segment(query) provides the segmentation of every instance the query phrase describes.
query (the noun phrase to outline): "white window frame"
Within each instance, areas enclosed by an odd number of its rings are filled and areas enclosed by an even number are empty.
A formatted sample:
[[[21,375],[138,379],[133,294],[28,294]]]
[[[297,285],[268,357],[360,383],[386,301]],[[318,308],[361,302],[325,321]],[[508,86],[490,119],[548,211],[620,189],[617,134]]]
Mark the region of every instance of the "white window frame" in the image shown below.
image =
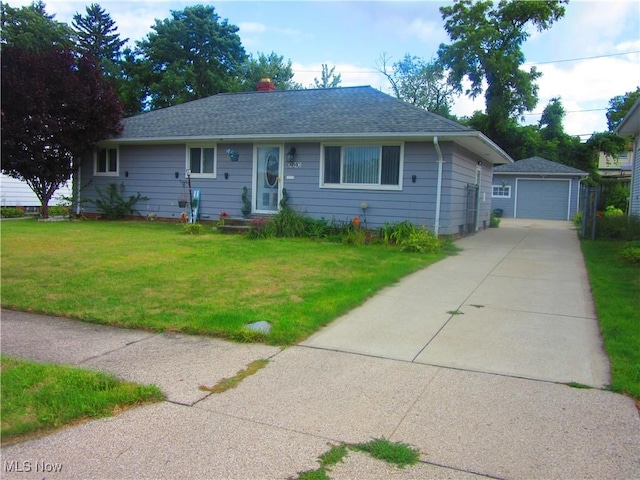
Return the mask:
[[[190,177],[194,178],[217,178],[217,144],[213,143],[192,143],[186,145],[185,162],[185,169],[191,171]],[[203,149],[213,149],[213,172],[201,173],[195,173],[191,168],[191,160],[190,156],[192,148],[197,148],[201,150],[200,166],[202,172],[204,156],[202,154]]]
[[[511,194],[512,190],[511,185],[492,185],[492,198],[511,198]],[[500,195],[496,194],[494,189],[497,189],[495,188],[499,188],[504,190],[504,194]]]
[[[404,142],[359,143],[355,142],[346,142],[342,143],[322,143],[320,153],[321,157],[320,166],[319,187],[326,189],[342,189],[399,191],[403,190],[404,152]],[[344,156],[344,147],[378,147],[380,150],[380,161],[379,168],[380,170],[379,181],[381,181],[382,157],[382,147],[400,147],[400,152],[398,178],[398,185],[384,185],[380,183],[373,184],[353,183],[343,183],[342,179]],[[340,179],[340,183],[325,183],[325,147],[341,147],[341,157],[340,161],[341,165]]]
[[[117,146],[115,147],[106,147],[100,148],[94,152],[94,176],[119,177],[120,158],[119,147]],[[106,171],[99,171],[99,162],[100,152],[106,149],[107,155]],[[116,151],[116,171],[108,171],[109,163],[109,154],[112,149]]]

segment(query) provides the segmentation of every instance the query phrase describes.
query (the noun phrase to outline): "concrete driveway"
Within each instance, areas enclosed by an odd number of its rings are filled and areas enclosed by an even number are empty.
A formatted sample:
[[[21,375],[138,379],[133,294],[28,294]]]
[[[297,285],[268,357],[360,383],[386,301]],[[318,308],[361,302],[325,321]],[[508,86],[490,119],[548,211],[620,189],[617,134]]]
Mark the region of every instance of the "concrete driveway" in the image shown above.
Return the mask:
[[[405,278],[303,342],[304,346],[355,353],[438,366],[558,382],[576,382],[601,388],[609,383],[609,361],[603,351],[586,271],[577,236],[570,222],[519,220],[504,219],[499,229],[491,229],[457,242],[463,250],[458,254]]]
[[[569,222],[504,222],[500,229],[486,231],[460,241],[464,251],[399,282],[296,347],[282,349],[261,345],[244,345],[183,335],[130,331],[17,312],[2,312],[1,351],[14,355],[99,369],[142,383],[154,382],[168,395],[165,402],[139,408],[3,448],[2,479],[138,479],[142,478],[273,479],[296,478],[298,472],[318,468],[318,457],[339,442],[363,442],[382,437],[418,448],[421,462],[402,470],[354,451],[328,473],[331,479],[403,479],[428,478],[467,479],[640,479],[640,420],[633,399],[599,389],[575,389],[561,383],[573,381],[600,387],[608,382],[608,361],[603,355],[579,246]],[[228,377],[258,358],[269,358],[269,365],[233,389],[217,395],[200,389]]]

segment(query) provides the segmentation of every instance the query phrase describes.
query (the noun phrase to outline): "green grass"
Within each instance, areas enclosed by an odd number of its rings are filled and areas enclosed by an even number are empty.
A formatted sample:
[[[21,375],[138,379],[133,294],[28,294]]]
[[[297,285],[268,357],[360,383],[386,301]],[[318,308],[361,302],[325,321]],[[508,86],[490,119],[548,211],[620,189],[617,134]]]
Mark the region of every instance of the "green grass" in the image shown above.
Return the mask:
[[[1,385],[1,436],[3,444],[14,442],[35,434],[47,432],[70,423],[76,422],[89,418],[108,416],[130,406],[162,400],[163,396],[156,386],[143,386],[132,383],[120,381],[110,375],[97,372],[63,366],[37,363],[2,355],[0,381]]]
[[[297,343],[340,315],[360,304],[383,287],[442,258],[444,254],[424,254],[400,252],[397,248],[370,245],[357,247],[304,239],[271,239],[251,240],[241,236],[208,233],[203,235],[185,235],[182,225],[156,222],[23,222],[2,223],[2,307],[49,314],[123,327],[216,336],[244,341],[262,340],[279,345]],[[242,326],[260,320],[268,321],[274,326],[267,340]]]
[[[377,438],[366,443],[352,444],[342,443],[338,445],[334,445],[326,452],[318,458],[319,468],[298,473],[297,480],[330,480],[331,467],[346,459],[350,450],[364,452],[379,460],[395,465],[400,468],[404,468],[418,463],[420,454],[418,450],[406,444],[399,442],[392,442],[384,438]]]
[[[619,251],[624,247],[625,243],[605,240],[590,241],[586,240],[581,243],[586,263],[605,350],[610,360],[612,381],[610,387],[614,391],[630,395],[640,401],[640,266],[625,264],[618,256]]]

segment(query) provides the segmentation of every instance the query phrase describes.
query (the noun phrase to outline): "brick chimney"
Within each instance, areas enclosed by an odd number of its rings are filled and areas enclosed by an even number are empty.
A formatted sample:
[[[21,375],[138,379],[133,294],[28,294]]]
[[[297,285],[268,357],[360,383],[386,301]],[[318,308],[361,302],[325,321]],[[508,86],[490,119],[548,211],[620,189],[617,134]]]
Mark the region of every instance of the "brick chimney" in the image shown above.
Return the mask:
[[[275,85],[272,82],[270,78],[263,78],[257,83],[256,88],[258,92],[262,92],[275,91],[276,89]]]

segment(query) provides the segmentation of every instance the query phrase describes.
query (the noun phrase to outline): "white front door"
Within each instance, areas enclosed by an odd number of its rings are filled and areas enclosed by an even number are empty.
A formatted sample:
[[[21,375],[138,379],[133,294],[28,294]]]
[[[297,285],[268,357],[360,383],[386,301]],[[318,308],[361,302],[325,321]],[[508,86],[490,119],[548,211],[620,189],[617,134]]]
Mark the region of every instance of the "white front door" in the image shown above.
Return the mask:
[[[257,213],[270,213],[277,212],[281,196],[281,179],[283,163],[281,160],[282,147],[278,146],[258,146],[255,153],[254,176],[254,187],[253,210]]]

